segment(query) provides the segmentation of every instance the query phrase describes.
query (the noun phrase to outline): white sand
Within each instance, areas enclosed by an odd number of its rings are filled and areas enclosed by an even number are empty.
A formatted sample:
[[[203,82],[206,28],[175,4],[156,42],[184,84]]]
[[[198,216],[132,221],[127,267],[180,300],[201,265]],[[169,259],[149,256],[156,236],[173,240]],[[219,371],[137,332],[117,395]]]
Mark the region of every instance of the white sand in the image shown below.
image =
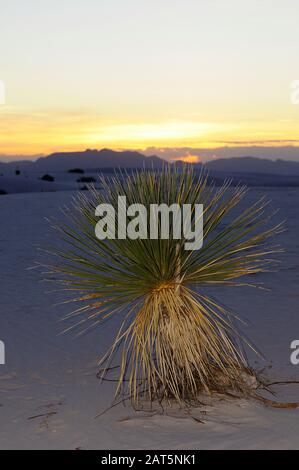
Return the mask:
[[[53,287],[40,282],[40,273],[36,270],[27,270],[37,258],[36,245],[49,244],[55,235],[50,231],[44,218],[58,214],[58,207],[70,201],[71,192],[0,195],[0,252],[1,256],[0,281],[1,314],[0,319],[0,338],[6,345],[6,366],[0,365],[0,448],[46,449],[119,449],[152,449],[268,448],[299,448],[299,410],[269,409],[245,400],[216,402],[202,410],[194,410],[191,414],[205,422],[199,423],[183,412],[173,410],[164,415],[132,411],[130,406],[117,406],[98,419],[94,417],[110,405],[113,394],[113,383],[100,384],[95,376],[97,369],[96,360],[108,345],[114,331],[113,324],[107,324],[104,331],[94,330],[87,335],[75,339],[72,334],[58,335],[64,326],[58,320],[71,309],[69,305],[53,306],[64,297],[58,292],[46,293]],[[288,232],[280,237],[287,250],[280,273],[259,276],[259,281],[265,281],[273,288],[272,293],[240,288],[231,291],[221,288],[212,292],[253,323],[245,331],[268,357],[268,362],[260,362],[255,366],[260,367],[273,364],[266,374],[272,379],[290,378],[299,379],[299,366],[290,365],[290,341],[299,338],[298,294],[299,274],[299,227],[298,214],[299,189],[275,190],[269,191],[276,207],[281,207],[281,218],[288,218]],[[299,400],[299,385],[276,387],[281,400]],[[264,191],[255,188],[251,193],[254,198]]]

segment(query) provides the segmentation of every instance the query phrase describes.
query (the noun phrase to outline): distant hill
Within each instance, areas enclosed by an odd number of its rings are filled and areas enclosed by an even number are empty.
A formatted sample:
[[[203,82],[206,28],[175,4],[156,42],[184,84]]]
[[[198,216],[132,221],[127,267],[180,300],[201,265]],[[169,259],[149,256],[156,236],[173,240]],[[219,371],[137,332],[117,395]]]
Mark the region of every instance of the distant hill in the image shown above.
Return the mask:
[[[62,152],[50,154],[49,156],[39,158],[35,161],[30,161],[0,162],[0,173],[8,169],[13,172],[17,167],[22,171],[45,173],[68,171],[73,168],[79,168],[92,170],[118,168],[161,168],[166,161],[156,156],[146,156],[139,152],[131,151],[114,151],[109,149],[93,150],[88,150],[80,152]],[[222,172],[227,175],[244,174],[261,175],[290,176],[295,177],[299,176],[299,162],[282,160],[271,160],[258,158],[250,156],[243,157],[223,158],[209,161],[204,165],[212,174]],[[178,160],[175,165],[180,166],[185,164]],[[195,168],[200,168],[202,164],[194,164]]]
[[[80,152],[62,152],[50,154],[49,156],[39,158],[35,161],[23,160],[24,161],[0,162],[0,171],[6,168],[18,168],[22,170],[46,172],[57,171],[67,171],[73,168],[91,169],[110,168],[144,168],[162,168],[164,161],[156,156],[146,156],[138,152],[130,151],[115,151],[107,149],[97,150],[88,150]]]
[[[101,150],[87,150],[83,152],[72,152],[54,153],[46,157],[40,158],[34,162],[34,169],[37,170],[47,171],[56,170],[68,170],[75,167],[84,169],[97,168],[114,168],[118,167],[127,168],[155,167],[161,168],[163,165],[163,160],[155,156],[151,156],[147,157],[138,152],[128,151],[124,151],[120,152],[107,149],[103,149]]]
[[[29,160],[21,160],[15,161],[13,160],[9,162],[4,161],[0,161],[0,173],[3,171],[7,170],[5,169],[13,170],[13,171],[18,168],[24,170],[28,168],[29,169],[33,166],[34,162]]]
[[[272,160],[264,159],[248,156],[243,157],[225,158],[210,161],[205,164],[206,168],[212,171],[231,173],[240,173],[263,174],[278,175],[282,176],[284,175],[299,176],[299,162],[290,161],[279,159],[274,161]]]

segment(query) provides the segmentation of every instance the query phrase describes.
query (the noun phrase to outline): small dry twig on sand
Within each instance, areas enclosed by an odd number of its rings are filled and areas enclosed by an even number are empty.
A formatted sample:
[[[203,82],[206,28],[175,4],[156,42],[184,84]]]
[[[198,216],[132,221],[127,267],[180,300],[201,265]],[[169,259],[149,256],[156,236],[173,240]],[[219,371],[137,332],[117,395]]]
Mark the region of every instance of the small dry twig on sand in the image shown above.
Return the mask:
[[[32,416],[27,418],[28,420],[32,420],[38,418],[43,417],[47,418],[53,415],[55,415],[58,413],[54,411],[52,411],[50,412],[45,413]]]

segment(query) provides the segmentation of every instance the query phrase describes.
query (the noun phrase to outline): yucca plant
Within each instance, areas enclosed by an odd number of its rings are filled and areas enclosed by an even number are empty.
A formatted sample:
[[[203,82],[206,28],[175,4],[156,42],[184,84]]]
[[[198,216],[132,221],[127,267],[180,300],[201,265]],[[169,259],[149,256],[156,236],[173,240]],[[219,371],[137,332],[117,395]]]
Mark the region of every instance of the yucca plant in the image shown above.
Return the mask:
[[[249,393],[247,380],[243,379],[248,367],[243,351],[244,342],[237,328],[234,315],[219,303],[205,294],[205,285],[252,285],[250,276],[268,270],[272,254],[279,248],[268,243],[270,238],[282,230],[281,224],[269,228],[266,207],[269,203],[263,198],[236,215],[227,219],[228,214],[240,203],[248,190],[243,186],[232,186],[229,181],[217,188],[204,172],[197,173],[190,166],[179,169],[172,165],[167,165],[161,170],[141,170],[129,175],[121,173],[108,180],[101,176],[101,190],[92,187],[75,197],[71,208],[64,211],[65,220],[57,225],[65,243],[61,249],[54,249],[60,260],[53,268],[66,289],[75,293],[75,301],[83,304],[69,315],[79,317],[75,324],[101,325],[104,320],[118,317],[119,325],[112,345],[102,359],[102,377],[112,366],[114,357],[118,361],[119,373],[116,394],[125,393],[136,406],[141,396],[151,400],[175,400],[181,404],[196,402],[201,392],[224,391],[234,390],[244,394]],[[107,203],[116,208],[119,195],[126,196],[128,206],[138,202],[149,208],[150,204],[191,204],[193,218],[195,204],[203,204],[203,246],[200,250],[188,251],[184,248],[185,239],[96,239],[95,228],[98,221],[94,211],[99,204]],[[236,281],[245,276],[244,281]]]

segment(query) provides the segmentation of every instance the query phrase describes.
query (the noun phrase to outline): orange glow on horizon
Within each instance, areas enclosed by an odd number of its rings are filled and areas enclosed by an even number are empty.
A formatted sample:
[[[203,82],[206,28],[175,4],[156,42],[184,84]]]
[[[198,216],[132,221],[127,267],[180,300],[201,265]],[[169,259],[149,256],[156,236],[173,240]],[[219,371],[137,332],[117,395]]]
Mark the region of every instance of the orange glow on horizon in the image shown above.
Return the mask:
[[[299,121],[294,119],[290,121],[270,120],[266,117],[263,121],[256,122],[252,119],[242,122],[237,122],[233,120],[166,120],[157,121],[150,117],[139,121],[130,117],[117,120],[105,118],[90,110],[26,110],[5,106],[0,106],[1,119],[0,124],[0,154],[13,155],[21,155],[48,154],[61,151],[81,151],[87,148],[100,148],[143,150],[152,147],[163,149],[172,148],[200,148],[207,149],[223,147],[250,146],[254,145],[263,146],[299,145],[299,140],[296,139],[299,134]],[[199,157],[191,151],[189,155],[182,151],[182,160],[190,162],[199,162]]]
[[[174,160],[177,161],[182,161],[186,163],[198,163],[202,160],[201,159],[199,156],[195,155],[187,155],[185,156],[178,157]]]

